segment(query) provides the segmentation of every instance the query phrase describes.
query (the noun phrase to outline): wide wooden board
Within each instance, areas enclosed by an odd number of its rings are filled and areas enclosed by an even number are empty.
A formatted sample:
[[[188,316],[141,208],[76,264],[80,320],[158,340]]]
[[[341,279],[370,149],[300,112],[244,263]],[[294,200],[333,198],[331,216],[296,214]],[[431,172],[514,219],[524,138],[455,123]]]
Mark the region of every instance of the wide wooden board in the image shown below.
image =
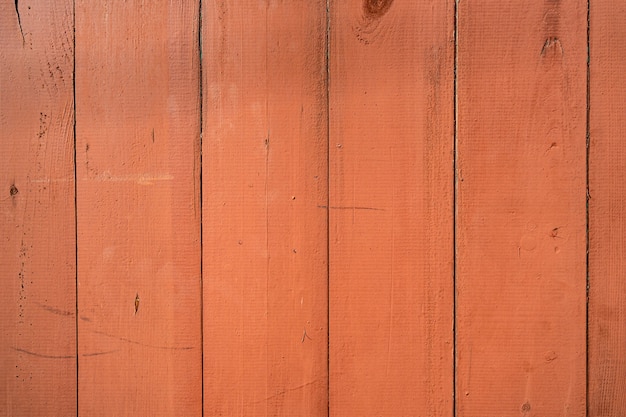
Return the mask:
[[[590,2],[590,93],[589,202],[589,336],[588,403],[589,417],[606,417],[626,415],[626,282],[624,278],[626,249],[625,243],[626,229],[626,143],[623,136],[626,131],[626,86],[624,53],[626,49],[626,27],[620,17],[626,12],[626,7],[623,3]]]
[[[457,345],[456,403],[457,415],[467,417],[511,415],[534,416],[585,416],[586,356],[586,64],[587,55],[586,34],[587,3],[583,1],[519,1],[496,2],[460,1],[458,9],[457,101],[457,196],[456,237]]]
[[[76,414],[76,291],[75,242],[73,96],[73,21],[72,2],[65,0],[46,0],[33,3],[0,1],[0,326],[0,416],[67,416]]]
[[[330,220],[330,414],[337,417],[356,416],[452,416],[453,406],[453,159],[454,2],[437,1],[368,1],[330,2],[330,200],[328,208]]]
[[[79,373],[79,414],[94,416],[145,416],[168,415],[200,416],[202,410],[200,245],[200,158],[199,1],[170,2],[162,1],[92,2],[83,0],[76,3],[76,95],[78,247]]]
[[[326,15],[326,1],[286,2],[220,1],[203,3],[203,202],[204,362],[205,416],[327,416],[327,266],[327,176]]]

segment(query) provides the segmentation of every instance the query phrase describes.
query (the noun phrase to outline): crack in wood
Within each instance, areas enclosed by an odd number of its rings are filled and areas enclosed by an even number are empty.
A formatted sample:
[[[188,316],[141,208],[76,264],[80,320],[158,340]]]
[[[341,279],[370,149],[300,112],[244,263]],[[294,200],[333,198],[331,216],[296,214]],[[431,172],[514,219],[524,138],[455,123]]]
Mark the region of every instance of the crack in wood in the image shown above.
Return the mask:
[[[15,7],[17,18],[18,23],[20,31],[21,37],[22,35],[23,44],[25,43],[25,39],[23,30],[21,22],[21,18],[19,10],[18,1],[20,0],[15,0]]]

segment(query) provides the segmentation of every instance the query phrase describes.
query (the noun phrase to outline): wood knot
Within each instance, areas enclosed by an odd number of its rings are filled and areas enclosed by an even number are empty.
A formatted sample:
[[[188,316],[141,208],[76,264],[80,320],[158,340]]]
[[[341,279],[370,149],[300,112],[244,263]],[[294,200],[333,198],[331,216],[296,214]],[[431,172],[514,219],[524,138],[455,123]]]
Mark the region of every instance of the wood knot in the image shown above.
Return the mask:
[[[370,18],[379,18],[383,16],[387,12],[391,6],[394,0],[364,0],[363,6],[366,16]]]

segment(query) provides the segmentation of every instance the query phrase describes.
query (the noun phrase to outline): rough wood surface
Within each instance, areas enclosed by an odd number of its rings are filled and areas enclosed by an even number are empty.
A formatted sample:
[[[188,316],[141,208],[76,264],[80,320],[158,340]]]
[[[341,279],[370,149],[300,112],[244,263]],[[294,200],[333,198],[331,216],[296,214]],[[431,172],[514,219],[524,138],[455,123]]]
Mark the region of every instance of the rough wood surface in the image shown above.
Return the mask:
[[[49,0],[31,3],[0,1],[0,293],[0,416],[66,416],[76,414],[75,231],[73,146],[73,28],[72,1]]]
[[[327,210],[327,178],[326,17],[326,1],[286,2],[262,2],[247,0],[203,3],[203,204],[204,302],[204,374],[205,416],[327,416]]]
[[[201,372],[200,209],[199,153],[200,114],[198,21],[199,1],[172,2],[158,1],[94,2],[79,0],[76,5],[76,96],[78,245],[79,375],[79,414],[94,416],[149,416],[164,415],[201,416],[202,406]]]
[[[3,0],[0,11],[0,415],[331,416],[431,416],[435,417],[566,416],[612,417],[626,415],[626,286],[623,276],[626,181],[624,50],[626,46],[625,5],[580,0],[478,1],[314,0],[310,1],[200,0],[167,1]]]
[[[453,364],[452,336],[453,310],[453,108],[454,3],[437,1],[408,2],[390,1],[339,2],[331,2],[330,21],[330,234],[330,416],[452,416]]]
[[[534,416],[585,416],[586,254],[586,30],[587,2],[577,0],[565,2],[536,0],[527,2],[507,1],[497,3],[461,1],[458,8],[457,127],[457,319],[457,415],[467,417],[511,415]]]
[[[624,77],[626,66],[623,53],[626,49],[626,27],[621,19],[626,11],[623,3],[591,2],[590,17],[590,100],[589,199],[589,365],[589,417],[609,417],[626,415],[626,282],[624,278],[626,249],[624,242],[626,227],[626,143],[623,136],[626,131],[626,81]]]

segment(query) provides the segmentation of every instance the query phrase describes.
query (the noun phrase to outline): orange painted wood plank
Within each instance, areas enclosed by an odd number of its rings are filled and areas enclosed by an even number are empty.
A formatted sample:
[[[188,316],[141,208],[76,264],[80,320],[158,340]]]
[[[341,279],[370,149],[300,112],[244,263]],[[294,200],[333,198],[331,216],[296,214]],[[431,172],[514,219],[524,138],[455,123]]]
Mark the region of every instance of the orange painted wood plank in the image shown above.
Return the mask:
[[[76,414],[76,300],[74,173],[73,96],[73,22],[72,1],[48,0],[30,3],[3,1],[0,6],[0,191],[0,416],[64,416]]]
[[[327,238],[327,178],[326,13],[326,2],[322,0],[302,2],[263,2],[249,1],[216,1],[203,4],[203,194],[204,360],[205,416],[325,416],[327,412]]]
[[[457,416],[511,415],[585,416],[586,300],[586,24],[587,2],[575,0],[566,2],[537,0],[527,2],[507,1],[499,3],[460,1],[458,10],[457,101],[457,216],[456,220],[457,362]]]
[[[626,126],[626,89],[624,52],[626,48],[626,28],[620,16],[626,11],[626,5],[620,3],[590,2],[590,86],[589,209],[589,333],[588,408],[590,417],[605,417],[626,415],[626,304],[626,283],[624,279],[626,250],[624,243],[626,231],[626,144],[623,139]]]
[[[452,416],[453,407],[453,152],[454,2],[426,1],[417,2],[383,1],[345,2],[331,2],[330,20],[330,415],[335,416]]]
[[[159,1],[148,4],[138,1],[96,3],[81,0],[76,3],[77,203],[78,211],[79,413],[85,415],[122,415],[145,416],[168,415],[200,416],[202,408],[200,244],[200,158],[199,1],[170,2]]]

